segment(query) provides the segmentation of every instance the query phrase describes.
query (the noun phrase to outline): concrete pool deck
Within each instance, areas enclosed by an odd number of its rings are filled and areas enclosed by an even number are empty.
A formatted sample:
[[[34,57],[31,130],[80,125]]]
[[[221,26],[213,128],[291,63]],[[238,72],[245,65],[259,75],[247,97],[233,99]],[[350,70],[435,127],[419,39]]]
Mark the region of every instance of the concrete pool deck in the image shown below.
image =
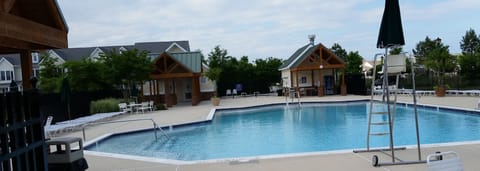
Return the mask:
[[[390,170],[394,171],[427,170],[426,164],[403,165],[375,167],[371,167],[371,159],[373,155],[378,155],[381,162],[390,162],[391,158],[385,154],[379,153],[354,153],[350,151],[342,151],[344,152],[324,153],[315,153],[269,158],[262,158],[249,162],[241,163],[224,160],[220,160],[217,162],[208,162],[184,165],[168,164],[130,159],[125,159],[108,156],[102,156],[87,154],[84,155],[88,162],[90,171],[121,170],[134,170],[138,171],[161,170],[273,170]],[[126,114],[112,119],[114,120],[121,120],[147,118],[151,118],[161,126],[181,124],[205,120],[213,106],[211,106],[210,101],[203,101],[197,106],[192,106],[188,103],[184,104],[180,104],[168,110],[151,112],[144,114]],[[422,145],[422,159],[425,159],[427,155],[440,151],[454,151],[458,153],[464,165],[465,170],[480,170],[480,164],[477,163],[477,159],[480,158],[480,140],[479,142],[461,143],[442,145]],[[152,121],[141,121],[100,125],[93,126],[86,128],[86,140],[87,142],[106,134],[129,131],[148,128],[152,128]],[[423,96],[417,99],[419,104],[437,105],[469,109],[473,110],[476,107],[480,97],[462,96],[453,96],[440,98],[432,96]],[[275,103],[285,103],[285,97],[267,96],[253,97],[223,98],[220,105],[216,108],[222,108],[243,107]],[[369,99],[371,96],[349,96],[304,97],[301,101],[328,101]],[[394,152],[397,157],[405,161],[418,160],[416,148],[411,148]],[[69,136],[82,137],[82,130],[62,135],[63,136]],[[411,102],[413,98],[400,96],[398,101],[405,102]]]

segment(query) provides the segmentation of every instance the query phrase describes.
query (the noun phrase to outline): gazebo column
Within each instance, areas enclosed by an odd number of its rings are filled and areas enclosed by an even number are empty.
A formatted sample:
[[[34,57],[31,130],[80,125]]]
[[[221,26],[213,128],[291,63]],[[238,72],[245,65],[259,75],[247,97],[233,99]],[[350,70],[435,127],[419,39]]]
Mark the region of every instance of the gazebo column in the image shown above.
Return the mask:
[[[29,81],[33,74],[32,60],[31,51],[27,50],[20,52],[21,61],[22,79],[22,84],[23,90],[27,90],[32,88],[32,86]]]
[[[171,97],[171,91],[170,87],[171,79],[167,78],[164,83],[165,87],[164,86],[165,91],[164,96],[165,94],[165,103],[167,106],[168,107],[172,107],[173,105],[173,99]]]
[[[297,70],[295,71],[296,75],[296,84],[295,91],[297,94],[298,97],[300,93],[299,90],[300,92],[299,85],[299,71]]]
[[[341,90],[341,94],[342,96],[346,96],[347,94],[347,88],[345,82],[345,68],[343,68],[342,71],[342,77]]]
[[[191,90],[192,96],[192,106],[196,106],[200,101],[201,97],[200,99],[200,91],[199,76],[196,75],[192,77],[192,92]]]
[[[324,96],[324,86],[323,81],[324,83],[323,77],[323,73],[321,68],[319,71],[319,79],[318,92],[318,96],[320,97]]]

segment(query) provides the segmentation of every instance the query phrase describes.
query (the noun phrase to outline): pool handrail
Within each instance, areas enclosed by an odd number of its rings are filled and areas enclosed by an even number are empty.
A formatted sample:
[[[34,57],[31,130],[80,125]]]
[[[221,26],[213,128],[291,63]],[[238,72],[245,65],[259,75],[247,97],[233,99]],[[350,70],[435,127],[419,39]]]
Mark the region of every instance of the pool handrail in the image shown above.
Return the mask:
[[[82,124],[82,128],[83,140],[86,141],[86,136],[85,129],[87,126],[94,125],[106,124],[117,123],[125,122],[142,121],[148,120],[152,121],[154,131],[155,135],[155,138],[158,139],[157,132],[157,130],[161,130],[160,131],[167,139],[171,139],[170,138],[162,128],[158,126],[158,124],[151,118],[143,118],[139,119],[135,119],[123,120],[112,121],[96,122],[90,123],[83,125]]]

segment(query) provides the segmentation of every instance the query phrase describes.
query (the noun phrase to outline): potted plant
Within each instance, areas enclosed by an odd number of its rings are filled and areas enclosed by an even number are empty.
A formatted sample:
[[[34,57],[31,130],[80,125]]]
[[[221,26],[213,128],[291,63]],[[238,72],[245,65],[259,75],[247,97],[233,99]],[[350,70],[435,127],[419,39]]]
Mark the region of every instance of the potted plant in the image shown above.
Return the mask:
[[[210,68],[205,72],[205,76],[209,79],[214,82],[214,90],[212,98],[211,96],[211,101],[213,106],[218,106],[220,103],[220,99],[217,95],[217,82],[220,76],[221,70],[220,68]]]

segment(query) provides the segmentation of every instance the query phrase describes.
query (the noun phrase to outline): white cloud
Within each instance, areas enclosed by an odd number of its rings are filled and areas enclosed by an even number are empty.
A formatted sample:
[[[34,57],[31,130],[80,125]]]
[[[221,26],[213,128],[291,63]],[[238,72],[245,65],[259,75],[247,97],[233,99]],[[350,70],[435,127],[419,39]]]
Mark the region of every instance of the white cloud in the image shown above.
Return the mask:
[[[298,48],[308,42],[307,35],[312,34],[317,34],[317,42],[321,42],[327,47],[337,42],[349,51],[359,51],[364,56],[369,56],[379,50],[375,48],[377,33],[384,5],[384,1],[372,0],[298,0],[294,1],[286,0],[257,1],[253,0],[237,1],[213,0],[164,0],[160,1],[146,0],[131,1],[127,0],[86,0],[80,1],[58,0],[70,28],[69,36],[70,46],[74,47],[83,46],[102,46],[124,44],[132,44],[136,42],[182,40],[190,40],[191,49],[200,49],[206,54],[216,45],[220,45],[228,50],[231,56],[240,56],[247,55],[253,58],[263,58],[271,56],[286,58]],[[417,22],[421,22],[428,25],[430,21],[467,11],[479,10],[480,1],[474,0],[445,0],[441,1],[429,0],[424,1],[410,0],[400,0],[404,24],[409,26],[408,30],[419,30]],[[473,24],[465,28],[477,28],[480,24]],[[448,28],[435,28],[439,30]]]

